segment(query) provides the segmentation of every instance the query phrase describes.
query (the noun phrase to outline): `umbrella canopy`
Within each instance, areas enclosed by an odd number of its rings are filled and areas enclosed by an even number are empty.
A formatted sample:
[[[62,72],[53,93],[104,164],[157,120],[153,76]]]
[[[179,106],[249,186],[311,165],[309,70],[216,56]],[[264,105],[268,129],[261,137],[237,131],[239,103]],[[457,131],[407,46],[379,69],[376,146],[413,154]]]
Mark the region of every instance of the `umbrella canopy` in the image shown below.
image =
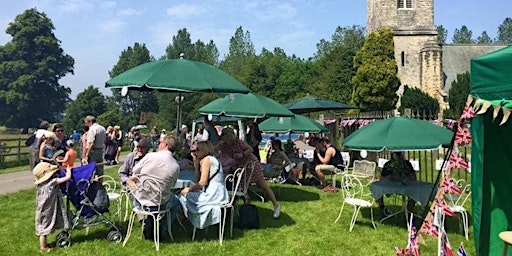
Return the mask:
[[[260,130],[264,132],[280,133],[291,132],[303,132],[326,133],[330,131],[322,125],[314,120],[304,116],[299,115],[295,115],[292,117],[272,117],[260,123],[259,126]]]
[[[347,148],[356,150],[379,151],[386,149],[390,151],[434,150],[439,148],[440,146],[449,147],[453,136],[453,132],[447,129],[422,120],[403,117],[394,117],[392,118],[377,121],[359,129],[344,139],[343,146]]]
[[[199,113],[205,115],[209,114],[216,115],[221,115],[241,117],[260,117],[275,116],[290,117],[295,115],[279,103],[267,97],[260,95],[249,93],[247,94],[230,94],[225,96],[225,97],[214,100],[199,109]]]
[[[327,110],[355,109],[356,107],[345,104],[324,99],[314,97],[307,95],[307,96],[289,103],[285,104],[285,107],[295,113],[305,113],[322,111]]]
[[[106,87],[111,88],[120,88],[124,87],[135,88],[144,88],[182,92],[208,92],[231,93],[247,93],[251,90],[234,78],[223,71],[215,67],[205,63],[182,59],[168,59],[166,60],[150,62],[137,66],[122,73],[106,82]]]

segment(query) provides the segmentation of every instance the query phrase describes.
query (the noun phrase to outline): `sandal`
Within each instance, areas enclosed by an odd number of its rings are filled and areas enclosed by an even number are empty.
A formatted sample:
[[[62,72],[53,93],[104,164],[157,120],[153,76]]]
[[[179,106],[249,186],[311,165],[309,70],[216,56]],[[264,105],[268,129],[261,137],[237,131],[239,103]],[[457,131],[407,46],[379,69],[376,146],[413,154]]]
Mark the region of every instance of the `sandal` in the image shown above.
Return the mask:
[[[329,185],[325,186],[322,190],[323,192],[327,192],[334,193],[338,192],[338,189],[332,186],[332,185]]]
[[[44,248],[40,248],[40,252],[43,253],[48,253],[52,250],[51,249],[50,247],[42,247]]]

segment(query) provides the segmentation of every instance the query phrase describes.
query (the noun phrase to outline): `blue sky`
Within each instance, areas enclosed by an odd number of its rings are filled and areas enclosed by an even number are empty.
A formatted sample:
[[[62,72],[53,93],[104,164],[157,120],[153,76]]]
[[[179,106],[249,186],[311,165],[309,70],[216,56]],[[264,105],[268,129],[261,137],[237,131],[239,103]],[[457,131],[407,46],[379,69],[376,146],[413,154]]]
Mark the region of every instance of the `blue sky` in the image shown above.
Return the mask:
[[[104,82],[109,79],[108,72],[118,60],[120,53],[136,42],[145,43],[152,55],[158,58],[164,54],[166,47],[179,29],[187,28],[193,41],[199,40],[206,42],[213,40],[219,49],[221,60],[228,50],[229,42],[237,27],[242,26],[244,30],[249,32],[258,54],[263,47],[271,50],[275,47],[281,47],[289,55],[294,54],[303,58],[311,57],[316,51],[316,45],[320,39],[330,39],[337,26],[366,25],[366,0],[259,0],[255,1],[231,0],[190,0],[186,1],[142,0],[21,0],[10,1],[3,0],[0,9],[0,46],[10,41],[11,37],[4,32],[8,24],[26,9],[35,7],[40,11],[45,12],[53,22],[56,29],[54,32],[59,40],[64,51],[75,59],[75,74],[64,77],[60,82],[72,89],[72,99],[90,85],[100,88],[103,93],[110,95],[110,90],[104,88]],[[435,0],[434,20],[436,25],[443,25],[448,31],[449,42],[455,29],[465,25],[472,31],[475,39],[485,30],[493,39],[496,35],[497,28],[506,17],[512,17],[512,0]]]

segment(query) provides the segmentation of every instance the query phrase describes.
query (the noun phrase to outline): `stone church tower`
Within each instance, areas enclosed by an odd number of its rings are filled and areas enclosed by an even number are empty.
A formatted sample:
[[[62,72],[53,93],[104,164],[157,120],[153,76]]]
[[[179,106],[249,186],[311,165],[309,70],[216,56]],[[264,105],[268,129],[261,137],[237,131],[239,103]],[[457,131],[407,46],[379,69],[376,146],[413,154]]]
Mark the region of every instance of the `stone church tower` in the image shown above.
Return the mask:
[[[402,85],[399,92],[403,92],[403,86],[407,85],[413,88],[419,88],[437,100],[440,104],[441,109],[445,109],[446,94],[443,90],[442,55],[442,49],[437,43],[437,32],[434,22],[434,0],[367,0],[367,23],[368,34],[381,28],[388,27],[392,29],[394,33],[395,57],[397,61],[398,73]]]

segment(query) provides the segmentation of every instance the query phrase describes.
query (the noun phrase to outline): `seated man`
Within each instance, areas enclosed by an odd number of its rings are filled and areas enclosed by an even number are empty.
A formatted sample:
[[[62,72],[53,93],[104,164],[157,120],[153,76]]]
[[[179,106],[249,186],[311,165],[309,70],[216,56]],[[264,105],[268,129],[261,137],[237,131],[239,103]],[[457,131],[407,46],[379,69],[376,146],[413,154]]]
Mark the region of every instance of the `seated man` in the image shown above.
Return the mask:
[[[317,150],[320,151],[326,151],[324,156],[319,152],[315,153],[321,163],[315,166],[315,172],[317,176],[321,183],[320,187],[321,187],[323,191],[330,192],[336,192],[337,190],[332,185],[328,185],[325,178],[325,173],[333,174],[338,165],[342,165],[343,161],[340,151],[331,144],[329,138],[323,138],[321,143],[317,143]]]
[[[385,163],[383,167],[381,175],[380,180],[386,180],[390,181],[399,182],[405,184],[409,181],[416,181],[416,174],[411,163],[403,158],[403,152],[393,152],[391,158],[391,160]],[[389,214],[384,204],[383,198],[379,198],[381,199],[376,200],[379,206],[381,214],[381,219],[386,217]],[[413,211],[415,203],[413,199],[409,199],[407,205],[407,209],[410,213]]]
[[[147,177],[155,179],[164,186],[154,190],[160,190],[162,199],[159,202],[159,197],[153,194],[147,194],[148,190],[135,190],[133,194],[135,199],[134,204],[136,207],[153,210],[159,207],[164,207],[171,210],[170,215],[171,223],[175,218],[180,204],[177,196],[171,192],[179,176],[180,169],[178,163],[171,153],[176,149],[178,140],[175,136],[167,135],[162,139],[160,139],[157,152],[153,152],[149,153],[134,166],[132,177],[125,182],[130,187],[136,187],[136,183],[141,182]],[[146,218],[144,225],[145,228],[143,232],[146,239],[152,239],[153,230],[153,219]],[[165,216],[160,224],[161,231],[171,232],[167,228],[167,219]],[[160,232],[162,235],[166,232]]]
[[[150,142],[146,139],[141,139],[137,147],[135,152],[132,152],[127,155],[125,160],[123,164],[119,170],[119,177],[121,182],[123,186],[126,186],[126,183],[128,179],[132,176],[132,170],[135,165],[149,152],[150,146]]]

